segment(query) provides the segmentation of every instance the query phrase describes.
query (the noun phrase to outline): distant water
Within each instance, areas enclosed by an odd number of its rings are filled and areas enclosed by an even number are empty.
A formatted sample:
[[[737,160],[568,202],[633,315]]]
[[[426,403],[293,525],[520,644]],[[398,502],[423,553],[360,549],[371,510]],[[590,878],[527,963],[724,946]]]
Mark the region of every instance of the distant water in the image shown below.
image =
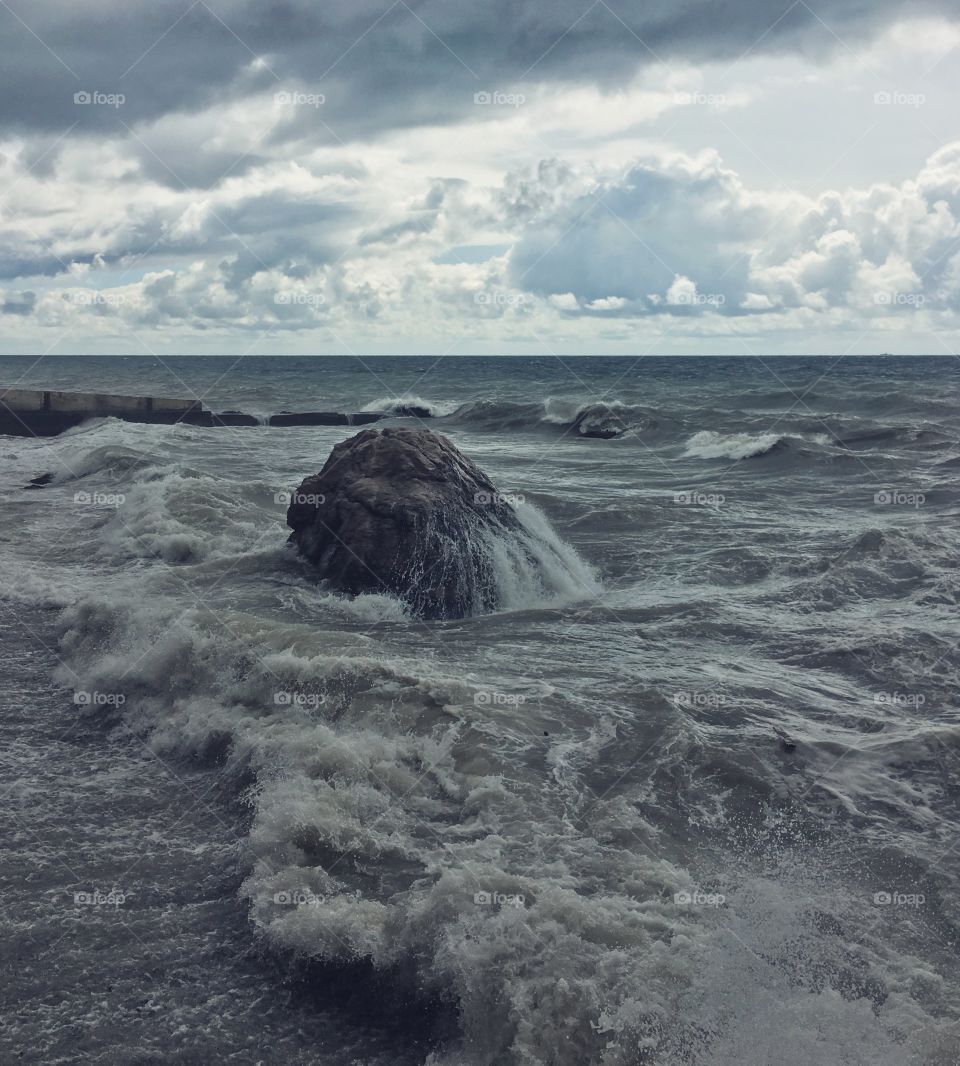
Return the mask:
[[[563,554],[565,582],[518,583],[504,610],[458,622],[422,623],[385,595],[347,600],[323,589],[285,544],[284,498],[351,428],[207,429],[94,421],[53,440],[2,438],[0,549],[6,611],[47,612],[59,632],[60,682],[83,695],[70,710],[114,729],[134,730],[172,767],[202,757],[251,807],[241,895],[257,943],[294,971],[310,962],[310,980],[397,988],[423,1011],[456,1016],[428,1058],[431,1066],[707,1066],[952,1064],[960,1061],[960,724],[957,637],[960,457],[960,364],[954,359],[296,358],[138,359],[1,357],[0,383],[195,396],[219,410],[387,410],[413,401],[518,504],[530,529]],[[49,470],[54,483],[36,492],[22,485]]]

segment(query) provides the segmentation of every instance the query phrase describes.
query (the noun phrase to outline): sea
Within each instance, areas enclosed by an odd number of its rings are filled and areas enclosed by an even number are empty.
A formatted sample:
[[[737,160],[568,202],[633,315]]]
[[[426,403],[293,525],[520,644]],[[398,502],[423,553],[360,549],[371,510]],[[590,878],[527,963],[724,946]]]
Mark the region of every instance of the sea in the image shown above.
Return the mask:
[[[949,1066],[960,1063],[960,742],[958,623],[960,523],[960,363],[956,357],[549,357],[0,357],[0,385],[201,398],[212,410],[385,412],[384,425],[424,426],[446,436],[490,477],[537,545],[537,567],[500,574],[501,607],[463,620],[424,621],[386,593],[346,597],[325,586],[287,540],[288,496],[356,427],[208,428],[95,419],[53,438],[0,437],[0,681],[2,708],[0,899],[6,932],[0,1059],[20,1063],[315,1063],[324,1066]],[[396,416],[411,403],[426,417]]]

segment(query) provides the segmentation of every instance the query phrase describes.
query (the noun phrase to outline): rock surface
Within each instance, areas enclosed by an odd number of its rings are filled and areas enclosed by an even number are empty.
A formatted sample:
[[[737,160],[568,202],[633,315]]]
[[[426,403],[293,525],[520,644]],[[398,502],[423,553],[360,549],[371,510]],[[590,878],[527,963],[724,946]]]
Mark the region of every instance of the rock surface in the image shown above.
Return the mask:
[[[498,606],[494,544],[496,539],[520,531],[519,518],[489,479],[446,438],[427,429],[389,428],[364,431],[336,445],[320,473],[305,479],[291,499],[286,522],[293,529],[290,539],[333,587],[348,594],[390,593],[408,602],[416,613],[428,618],[457,618]]]

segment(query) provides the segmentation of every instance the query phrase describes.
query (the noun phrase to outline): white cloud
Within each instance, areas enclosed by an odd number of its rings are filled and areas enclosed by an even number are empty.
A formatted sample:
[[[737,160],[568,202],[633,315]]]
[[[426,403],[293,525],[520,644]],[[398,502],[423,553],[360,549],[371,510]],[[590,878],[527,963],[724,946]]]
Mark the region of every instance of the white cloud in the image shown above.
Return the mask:
[[[91,329],[273,330],[285,333],[328,328],[346,333],[374,322],[389,330],[411,330],[422,324],[458,322],[466,330],[526,320],[547,331],[569,319],[696,317],[707,336],[740,315],[794,326],[843,310],[851,323],[938,315],[952,328],[960,292],[960,144],[938,150],[915,178],[900,185],[828,192],[815,199],[751,190],[712,153],[652,155],[607,175],[594,166],[581,170],[553,159],[505,176],[497,188],[432,182],[420,195],[372,224],[368,207],[352,213],[326,195],[343,187],[290,165],[231,181],[204,198],[170,201],[142,234],[181,256],[172,266],[124,279],[99,250],[26,300],[20,283],[3,293],[16,329],[91,325]],[[475,262],[436,259],[436,251],[477,231],[504,236],[510,251]],[[308,207],[320,232],[316,247],[287,239],[288,229]],[[102,228],[101,247],[114,250],[143,226],[124,218]],[[257,251],[232,248],[224,220],[232,220]],[[182,259],[184,250],[207,246],[213,254]],[[319,254],[330,240],[342,247],[340,255]],[[55,245],[69,255],[66,235]]]

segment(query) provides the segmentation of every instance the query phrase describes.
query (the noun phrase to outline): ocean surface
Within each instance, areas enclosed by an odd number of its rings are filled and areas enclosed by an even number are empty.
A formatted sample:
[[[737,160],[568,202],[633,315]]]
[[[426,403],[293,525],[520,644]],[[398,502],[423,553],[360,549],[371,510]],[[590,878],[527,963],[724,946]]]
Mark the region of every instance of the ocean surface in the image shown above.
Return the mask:
[[[412,401],[506,493],[543,551],[543,575],[503,573],[504,608],[465,620],[423,623],[390,596],[342,597],[323,588],[286,542],[286,497],[351,427],[204,429],[95,420],[53,439],[0,438],[4,722],[10,733],[0,805],[20,827],[3,850],[13,931],[25,951],[59,921],[55,950],[63,978],[12,966],[13,1011],[0,1036],[7,1062],[427,1063],[431,1066],[946,1066],[960,1062],[960,732],[957,637],[960,458],[960,362],[955,358],[50,358],[0,357],[0,384],[200,397],[215,410],[387,410]],[[130,952],[171,938],[190,975],[157,995],[158,967],[130,967]],[[34,887],[15,895],[9,863]],[[164,1024],[171,1043],[138,1046]]]

